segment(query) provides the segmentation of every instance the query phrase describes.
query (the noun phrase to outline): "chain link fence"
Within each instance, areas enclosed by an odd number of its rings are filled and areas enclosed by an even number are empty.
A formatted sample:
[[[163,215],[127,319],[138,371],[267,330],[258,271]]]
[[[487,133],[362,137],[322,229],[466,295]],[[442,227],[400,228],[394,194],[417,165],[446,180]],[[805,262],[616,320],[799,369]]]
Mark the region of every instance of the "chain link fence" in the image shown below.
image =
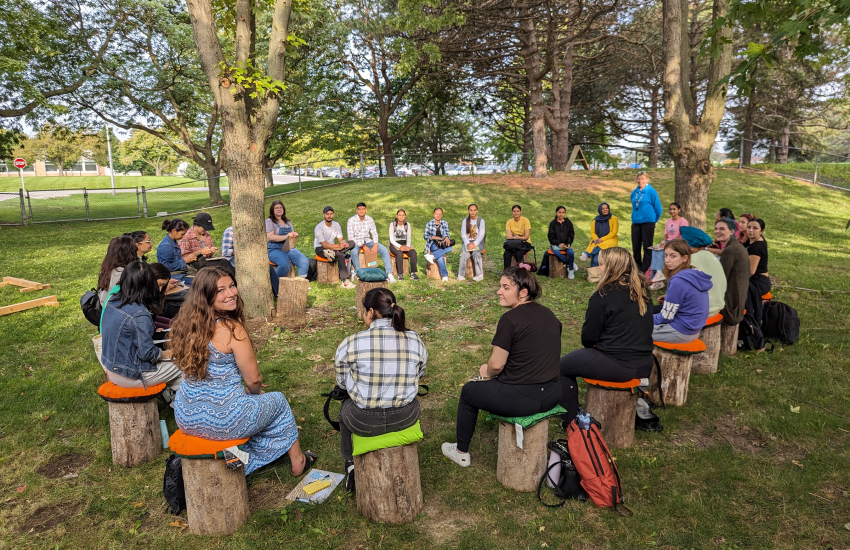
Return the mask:
[[[756,171],[770,172],[832,188],[850,191],[850,154],[839,154],[795,147],[781,147],[775,144],[769,144],[741,139],[741,150],[745,143],[752,145],[752,156],[747,164],[743,158],[739,158],[739,168],[750,169]]]

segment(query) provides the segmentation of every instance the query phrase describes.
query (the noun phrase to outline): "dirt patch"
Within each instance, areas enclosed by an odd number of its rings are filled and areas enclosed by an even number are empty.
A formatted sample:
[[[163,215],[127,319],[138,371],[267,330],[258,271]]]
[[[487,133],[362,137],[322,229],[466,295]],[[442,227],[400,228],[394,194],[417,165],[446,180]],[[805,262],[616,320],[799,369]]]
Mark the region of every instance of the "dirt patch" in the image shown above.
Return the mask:
[[[248,489],[248,493],[251,511],[253,513],[260,510],[278,510],[283,508],[291,502],[285,498],[295,486],[292,484],[282,484],[275,478],[273,479],[266,479],[252,485]]]
[[[559,190],[570,191],[608,192],[612,191],[616,192],[629,191],[634,187],[633,181],[620,180],[612,178],[610,173],[602,171],[586,175],[580,175],[569,172],[552,173],[546,178],[534,178],[529,174],[489,175],[480,175],[466,181],[480,185],[496,185],[503,187],[517,189]],[[450,181],[457,181],[456,176]]]
[[[59,456],[51,458],[48,462],[44,464],[37,469],[37,473],[47,478],[52,479],[76,477],[78,473],[84,469],[92,462],[91,458],[70,453],[66,453]]]
[[[250,335],[255,348],[259,350],[263,348],[269,339],[275,327],[275,326],[269,323],[268,324],[264,318],[254,318],[246,320],[246,327]]]
[[[310,369],[312,373],[320,376],[324,376],[329,375],[334,373],[334,363],[323,363],[315,365]]]
[[[484,519],[474,514],[454,512],[447,513],[444,507],[432,498],[425,505],[423,511],[425,518],[421,525],[420,531],[432,539],[432,547],[443,547],[456,541],[460,534],[471,526],[480,524]]]
[[[730,416],[726,416],[714,421],[714,427],[716,428],[718,435],[737,451],[751,454],[755,454],[767,445],[763,438],[746,426],[738,427],[735,417]]]
[[[308,307],[306,315],[302,318],[298,319],[294,319],[290,317],[284,318],[275,318],[272,323],[279,326],[283,330],[287,330],[293,333],[303,332],[310,333],[315,333],[322,329],[325,325],[330,324],[333,320],[335,311],[338,315],[340,312],[329,307]],[[345,322],[341,318],[339,322]]]
[[[681,445],[693,445],[696,450],[704,450],[715,445],[717,441],[716,437],[710,433],[703,427],[681,427],[676,430],[675,434],[671,436],[671,440],[675,443]]]
[[[32,514],[27,519],[20,527],[20,533],[32,533],[36,534],[45,532],[57,526],[77,514],[81,507],[79,503],[68,503],[55,506],[47,506],[39,508]]]

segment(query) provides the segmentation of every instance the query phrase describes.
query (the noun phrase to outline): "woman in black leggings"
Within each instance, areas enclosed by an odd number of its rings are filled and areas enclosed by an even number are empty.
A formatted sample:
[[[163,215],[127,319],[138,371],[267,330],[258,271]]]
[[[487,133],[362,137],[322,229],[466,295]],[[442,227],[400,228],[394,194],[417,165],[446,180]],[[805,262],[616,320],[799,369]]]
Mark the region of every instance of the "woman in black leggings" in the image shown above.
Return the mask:
[[[651,296],[646,278],[642,275],[632,255],[624,248],[614,247],[600,251],[599,266],[602,272],[600,280],[589,301],[581,336],[583,347],[564,356],[560,361],[560,381],[562,392],[561,404],[568,412],[562,416],[565,425],[574,419],[579,408],[577,376],[612,382],[624,382],[639,378],[649,378],[653,364],[653,312]]]
[[[534,301],[541,295],[541,289],[534,275],[525,269],[517,266],[505,268],[497,293],[500,299],[500,305],[509,309],[500,319],[492,342],[493,350],[488,362],[480,367],[478,380],[469,382],[462,387],[458,409],[456,432],[458,443],[443,443],[442,452],[446,457],[463,467],[471,465],[469,447],[480,409],[502,416],[527,416],[548,411],[555,407],[561,398],[561,390],[558,378],[558,360],[560,353],[561,323],[550,310]]]

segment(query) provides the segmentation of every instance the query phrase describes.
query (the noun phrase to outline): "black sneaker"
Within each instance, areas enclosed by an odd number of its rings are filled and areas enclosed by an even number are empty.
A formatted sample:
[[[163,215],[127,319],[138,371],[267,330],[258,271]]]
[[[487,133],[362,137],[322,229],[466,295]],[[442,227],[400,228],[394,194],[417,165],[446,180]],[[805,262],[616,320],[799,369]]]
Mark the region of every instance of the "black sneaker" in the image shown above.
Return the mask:
[[[648,419],[644,419],[636,415],[635,422],[635,428],[638,430],[650,432],[659,432],[663,431],[663,426],[659,422],[660,418],[656,415],[653,415],[653,418]]]
[[[399,281],[403,281],[404,280],[404,276],[403,274],[399,274],[397,277],[397,278]]]
[[[346,461],[344,469],[346,475],[345,480],[345,487],[346,491],[351,492],[355,492],[355,486],[354,465],[353,461]]]
[[[411,280],[418,281],[419,279],[419,278],[416,273],[410,273],[410,275],[409,275]]]

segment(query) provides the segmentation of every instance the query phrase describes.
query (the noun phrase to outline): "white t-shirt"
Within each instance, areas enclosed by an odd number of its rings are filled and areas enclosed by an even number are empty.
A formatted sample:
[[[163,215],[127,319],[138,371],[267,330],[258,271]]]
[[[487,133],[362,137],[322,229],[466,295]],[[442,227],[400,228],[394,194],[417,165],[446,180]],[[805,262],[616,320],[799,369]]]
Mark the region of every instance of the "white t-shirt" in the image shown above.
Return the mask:
[[[330,244],[334,244],[337,238],[343,240],[343,236],[340,224],[333,220],[329,228],[324,220],[314,228],[314,248],[322,247],[321,242],[326,242]]]

